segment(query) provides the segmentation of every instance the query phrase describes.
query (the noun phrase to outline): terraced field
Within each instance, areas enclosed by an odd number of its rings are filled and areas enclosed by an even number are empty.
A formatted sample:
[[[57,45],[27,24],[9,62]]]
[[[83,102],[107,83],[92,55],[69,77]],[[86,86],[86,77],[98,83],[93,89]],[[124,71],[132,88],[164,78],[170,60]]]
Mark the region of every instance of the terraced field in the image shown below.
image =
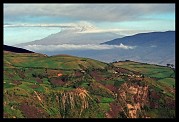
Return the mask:
[[[16,53],[4,51],[3,92],[4,95],[3,100],[3,105],[4,109],[3,116],[5,118],[144,118],[148,117],[153,118],[175,118],[175,71],[167,67],[155,66],[156,65],[143,64],[136,62],[120,62],[112,64],[109,64],[91,59],[66,55],[48,56],[42,54],[30,53]]]
[[[161,66],[149,64],[147,64],[136,62],[131,61],[127,61],[125,62],[120,62],[114,63],[114,66],[119,67],[120,67],[133,71],[138,72],[146,77],[147,77],[146,80],[155,87],[157,88],[155,89],[160,89],[162,91],[166,93],[174,98],[175,98],[175,96],[173,88],[175,88],[175,70],[168,67]]]

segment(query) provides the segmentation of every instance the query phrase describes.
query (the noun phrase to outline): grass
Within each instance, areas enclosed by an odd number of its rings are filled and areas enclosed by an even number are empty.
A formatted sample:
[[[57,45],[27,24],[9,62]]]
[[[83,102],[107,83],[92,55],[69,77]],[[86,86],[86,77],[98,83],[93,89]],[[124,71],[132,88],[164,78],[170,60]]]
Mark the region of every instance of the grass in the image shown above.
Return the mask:
[[[4,80],[5,83],[4,83],[3,87],[4,89],[9,88],[13,88],[15,85],[7,82],[7,80]]]
[[[4,113],[7,113],[9,116],[6,118],[14,118],[12,117],[20,118],[24,118],[20,110],[16,109],[11,109],[11,107],[10,106],[6,106],[5,108],[4,106]]]
[[[115,81],[113,80],[107,80],[102,82],[106,83],[104,84],[114,85]]]
[[[114,86],[118,87],[125,82],[125,80],[121,78],[122,79],[119,79],[114,82]]]
[[[103,103],[110,103],[114,101],[114,99],[113,98],[103,97],[102,97],[100,102]]]
[[[152,117],[153,118],[173,118],[174,116],[173,112],[174,113],[175,113],[174,110],[168,111],[166,110],[168,109],[153,109],[149,111],[148,110],[147,115]]]
[[[105,112],[109,111],[110,110],[110,106],[109,103],[99,103],[100,108]]]
[[[34,90],[40,92],[44,93],[45,91],[45,90],[43,86],[42,87],[40,84],[38,88],[34,88]]]
[[[173,85],[175,85],[175,79],[171,78],[166,78],[158,80],[158,81],[152,78],[149,78],[145,77],[144,80],[148,85],[153,87],[158,92],[165,91],[165,94],[173,98],[174,98],[174,93],[171,92],[172,88],[173,90]]]
[[[171,87],[175,86],[175,79],[173,78],[166,78],[156,81],[159,82],[166,84],[166,85]]]
[[[51,117],[58,115],[59,113],[59,112],[58,108],[52,107],[48,108],[50,109],[46,109],[50,116],[53,116]]]
[[[36,56],[22,55],[24,56],[18,55],[16,57],[7,55],[5,55],[5,59],[4,61],[8,66],[8,63],[14,64],[15,66],[28,67],[36,67],[47,68],[64,69],[80,69],[82,68],[78,65],[80,64],[84,65],[82,66],[87,68],[90,67],[100,68],[104,69],[105,65],[106,66],[108,65],[102,62],[90,59],[86,59],[72,56],[64,56],[66,55],[56,56],[47,57],[39,56],[41,57]],[[18,57],[20,58],[17,58]]]
[[[21,80],[21,78],[20,78],[18,73],[16,72],[17,68],[9,68],[5,70],[3,78],[6,80]]]
[[[84,87],[88,87],[89,83],[88,82],[84,82],[79,86]]]
[[[170,68],[162,66],[155,65],[151,64],[146,64],[134,62],[120,62],[118,63],[114,63],[114,66],[121,67],[132,71],[139,72],[142,74],[143,74],[149,77],[158,78],[166,78],[173,77],[174,71]]]
[[[26,90],[26,92],[30,93],[30,94],[34,92],[34,91],[30,86],[35,84],[28,82],[24,82],[20,85],[19,86],[19,87],[25,90]]]
[[[25,91],[27,90],[17,87],[13,87],[15,88],[11,89],[15,94],[17,96],[21,96],[26,97],[30,96],[28,92]],[[17,89],[19,90],[14,90]]]
[[[50,83],[47,78],[43,78],[42,81],[43,79],[43,84],[45,84],[50,85]]]

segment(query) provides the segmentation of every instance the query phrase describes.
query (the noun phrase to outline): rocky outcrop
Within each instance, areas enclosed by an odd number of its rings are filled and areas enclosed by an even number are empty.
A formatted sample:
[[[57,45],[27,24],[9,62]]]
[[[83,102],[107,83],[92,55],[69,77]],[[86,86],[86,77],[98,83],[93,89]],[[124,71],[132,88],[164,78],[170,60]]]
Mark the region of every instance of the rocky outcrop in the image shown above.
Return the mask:
[[[125,82],[127,83],[122,84],[120,88],[118,90],[117,98],[119,102],[121,105],[122,111],[123,109],[122,113],[128,118],[137,118],[141,117],[143,118],[145,117],[143,112],[141,110],[147,102],[148,100],[148,85],[137,85],[130,82]],[[141,82],[140,80],[139,82]]]
[[[92,99],[88,93],[89,92],[85,89],[81,88],[77,88],[73,90],[60,93],[59,98],[60,110],[63,117],[65,117],[67,112],[69,112],[74,109],[76,110],[76,113],[79,113],[79,117],[80,117],[84,109],[90,108],[89,107],[89,100],[93,100]]]

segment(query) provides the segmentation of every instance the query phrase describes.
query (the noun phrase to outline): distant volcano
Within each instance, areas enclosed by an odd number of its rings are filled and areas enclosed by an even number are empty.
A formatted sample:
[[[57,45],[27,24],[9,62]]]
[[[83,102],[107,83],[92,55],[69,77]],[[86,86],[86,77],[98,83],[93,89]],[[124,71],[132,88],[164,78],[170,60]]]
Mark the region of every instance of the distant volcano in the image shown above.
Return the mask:
[[[42,39],[36,40],[32,40],[31,42],[16,44],[15,46],[23,48],[26,46],[31,45],[53,45],[70,44],[98,44],[106,42],[106,40],[110,40],[122,37],[124,36],[115,33],[101,30],[92,25],[91,25],[84,23],[75,25],[69,25],[69,27],[63,28],[62,29],[60,32],[53,34],[50,35]]]

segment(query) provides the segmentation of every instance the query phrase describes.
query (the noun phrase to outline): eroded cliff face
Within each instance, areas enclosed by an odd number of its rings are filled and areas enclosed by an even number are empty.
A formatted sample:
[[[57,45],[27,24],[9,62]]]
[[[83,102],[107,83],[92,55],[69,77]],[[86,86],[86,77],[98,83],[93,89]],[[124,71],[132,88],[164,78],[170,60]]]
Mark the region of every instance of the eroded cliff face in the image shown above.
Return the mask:
[[[148,103],[148,85],[141,85],[130,82],[125,82],[127,83],[122,84],[120,88],[118,89],[117,98],[118,101],[120,105],[121,109],[121,111],[119,111],[119,114],[126,117],[127,118],[145,118],[145,111],[143,109],[144,105]],[[141,82],[140,80],[139,82]]]
[[[175,110],[175,100],[172,100],[172,97],[171,97],[163,92],[160,90],[157,91],[155,86],[149,86],[149,84],[144,80],[129,80],[131,81],[127,81],[120,86],[116,94],[116,101],[112,103],[110,103],[110,111],[107,112],[106,115],[107,118],[157,118],[164,118],[168,116],[172,117],[175,116],[175,115],[171,112]],[[157,115],[157,113],[160,113],[160,115]],[[155,117],[154,115],[155,113]]]
[[[149,100],[148,98],[149,88],[147,84],[143,81],[141,80],[137,81],[129,80],[131,81],[127,81],[120,86],[115,95],[116,95],[116,101],[112,103],[110,103],[110,110],[106,113],[106,117],[109,118],[119,118],[117,117],[124,118],[145,118],[147,117],[145,113],[144,106],[146,104],[148,104]]]
[[[75,89],[70,91],[62,92],[59,94],[59,98],[60,112],[62,116],[62,117],[66,117],[70,115],[74,115],[72,113],[75,109],[76,116],[73,117],[81,117],[81,115],[84,110],[89,108],[90,106],[90,101],[94,100],[90,97],[90,96],[87,90],[83,88],[77,88]]]

